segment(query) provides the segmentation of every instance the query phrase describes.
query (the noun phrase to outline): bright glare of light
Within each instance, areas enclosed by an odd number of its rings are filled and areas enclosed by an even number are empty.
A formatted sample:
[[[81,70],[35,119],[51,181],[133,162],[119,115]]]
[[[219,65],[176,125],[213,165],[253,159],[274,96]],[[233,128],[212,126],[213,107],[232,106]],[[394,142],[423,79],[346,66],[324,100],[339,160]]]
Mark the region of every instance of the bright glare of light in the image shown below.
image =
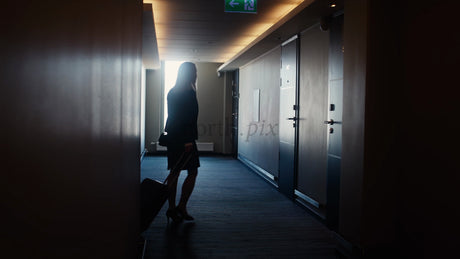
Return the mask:
[[[183,62],[184,61],[165,61],[165,67],[164,72],[165,70],[164,81],[164,126],[166,125],[166,121],[168,113],[167,104],[167,95],[171,88],[175,85],[177,77],[177,75],[179,67]]]

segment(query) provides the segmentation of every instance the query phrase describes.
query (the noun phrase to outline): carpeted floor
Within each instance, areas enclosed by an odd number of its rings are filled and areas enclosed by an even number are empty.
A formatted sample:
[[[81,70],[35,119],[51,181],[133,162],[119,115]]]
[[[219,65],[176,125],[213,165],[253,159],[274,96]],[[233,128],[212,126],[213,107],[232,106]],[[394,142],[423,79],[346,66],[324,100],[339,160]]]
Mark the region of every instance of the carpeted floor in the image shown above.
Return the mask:
[[[145,241],[144,258],[298,258],[338,258],[330,231],[315,219],[306,211],[288,199],[238,161],[229,157],[201,157],[201,164],[195,189],[190,199],[188,209],[189,213],[196,218],[192,223],[167,224],[165,213],[168,205],[163,207],[148,229],[143,234]],[[142,179],[146,177],[161,180],[167,176],[166,163],[166,158],[161,156],[147,156],[142,163]],[[179,188],[187,173],[184,170],[179,179]],[[178,188],[178,198],[181,192]]]

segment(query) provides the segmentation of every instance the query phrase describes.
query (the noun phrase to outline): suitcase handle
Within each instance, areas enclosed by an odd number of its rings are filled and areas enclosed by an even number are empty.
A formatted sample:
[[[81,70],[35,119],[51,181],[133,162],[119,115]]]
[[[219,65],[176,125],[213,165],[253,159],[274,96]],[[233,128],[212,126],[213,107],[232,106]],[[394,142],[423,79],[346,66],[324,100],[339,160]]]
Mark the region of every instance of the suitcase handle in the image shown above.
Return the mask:
[[[189,153],[188,157],[186,159],[183,163],[183,165],[187,164],[190,159],[192,155],[192,152],[183,152],[178,160],[178,161],[171,170],[171,172],[172,172],[176,172],[177,168],[179,165],[181,161],[186,153]],[[166,179],[164,180],[163,184],[165,184],[170,180],[169,178],[173,175],[170,173]],[[179,175],[179,173],[175,173],[175,177],[178,177]]]

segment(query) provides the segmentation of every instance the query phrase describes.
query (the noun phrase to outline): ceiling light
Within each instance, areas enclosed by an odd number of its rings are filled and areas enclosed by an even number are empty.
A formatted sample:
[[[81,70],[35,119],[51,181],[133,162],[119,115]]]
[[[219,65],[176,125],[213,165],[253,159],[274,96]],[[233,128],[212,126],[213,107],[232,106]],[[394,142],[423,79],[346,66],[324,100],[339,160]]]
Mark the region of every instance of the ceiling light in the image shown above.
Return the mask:
[[[294,0],[272,1],[278,4],[265,8],[263,13],[253,14],[246,14],[255,17],[262,16],[262,19],[250,19],[257,21],[239,27],[239,33],[224,42],[222,47],[220,39],[207,39],[208,32],[194,35],[197,39],[202,40],[200,45],[185,45],[186,40],[192,41],[199,41],[192,38],[183,39],[188,35],[182,35],[174,34],[175,31],[180,31],[180,22],[190,22],[198,24],[200,29],[205,28],[207,23],[212,23],[214,20],[206,20],[214,15],[205,15],[202,17],[195,17],[206,10],[203,6],[189,11],[181,10],[189,16],[178,18],[177,10],[172,7],[179,6],[178,1],[156,0],[142,0],[146,4],[152,4],[152,8],[154,21],[156,38],[159,54],[161,60],[174,60],[179,56],[183,59],[191,55],[214,55],[211,61],[224,63],[236,55],[270,29],[292,11],[300,5],[307,5],[315,0]],[[242,14],[222,14],[222,22],[225,18],[242,17]],[[203,49],[203,43],[211,47],[213,52]],[[206,1],[202,0],[197,2],[202,3],[206,3]],[[210,59],[207,57],[201,57],[201,59]]]

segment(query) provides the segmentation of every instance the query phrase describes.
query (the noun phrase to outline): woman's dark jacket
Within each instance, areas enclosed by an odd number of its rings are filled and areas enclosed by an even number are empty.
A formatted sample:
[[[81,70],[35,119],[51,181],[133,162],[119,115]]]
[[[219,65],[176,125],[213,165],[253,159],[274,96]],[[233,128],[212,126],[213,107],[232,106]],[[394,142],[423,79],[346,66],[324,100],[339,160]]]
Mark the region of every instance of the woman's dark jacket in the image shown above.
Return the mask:
[[[181,145],[182,144],[193,142],[198,139],[197,121],[198,115],[198,103],[196,97],[196,92],[190,87],[183,88],[173,87],[169,92],[167,97],[168,111],[168,116],[165,128],[165,130],[171,138],[175,144]]]

